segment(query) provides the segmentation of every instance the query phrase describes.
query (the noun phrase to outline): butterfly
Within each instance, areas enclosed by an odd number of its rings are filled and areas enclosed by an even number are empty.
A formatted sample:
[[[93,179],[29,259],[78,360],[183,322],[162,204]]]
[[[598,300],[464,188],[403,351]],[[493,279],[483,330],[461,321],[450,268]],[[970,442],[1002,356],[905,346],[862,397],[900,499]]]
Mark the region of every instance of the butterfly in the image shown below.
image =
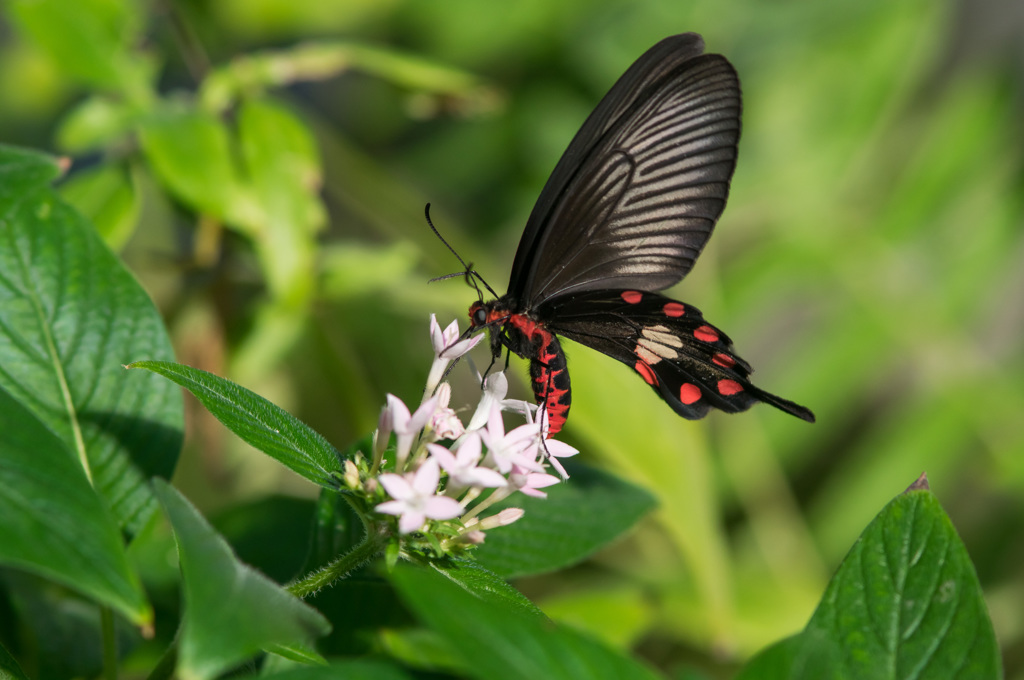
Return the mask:
[[[562,429],[572,403],[566,356],[558,338],[568,338],[629,365],[675,412],[688,419],[702,419],[712,407],[734,414],[762,401],[808,422],[815,421],[811,410],[758,388],[749,381],[751,366],[736,354],[729,336],[705,320],[698,309],[657,293],[681,280],[691,270],[724,208],[736,162],[740,131],[741,97],[738,75],[722,55],[705,54],[702,37],[690,32],[666,38],[645,52],[610,89],[572,140],[543,189],[527,223],[514,259],[507,293],[500,297],[467,265],[464,275],[473,283],[480,280],[497,299],[476,301],[469,310],[471,324],[466,336],[488,329],[492,355],[497,361],[506,350],[530,361],[531,385],[537,401],[547,413],[549,437]]]

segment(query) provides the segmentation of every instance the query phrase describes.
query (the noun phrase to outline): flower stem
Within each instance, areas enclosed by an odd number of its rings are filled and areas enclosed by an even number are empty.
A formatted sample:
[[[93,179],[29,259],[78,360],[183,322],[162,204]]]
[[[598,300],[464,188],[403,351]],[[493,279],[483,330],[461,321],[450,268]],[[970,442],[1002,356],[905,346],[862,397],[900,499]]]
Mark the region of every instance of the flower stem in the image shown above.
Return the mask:
[[[368,562],[373,558],[382,553],[387,544],[387,535],[379,531],[372,531],[367,533],[363,541],[349,552],[341,556],[332,562],[302,579],[288,586],[287,590],[299,598],[304,598],[330,584],[345,577],[350,572]]]

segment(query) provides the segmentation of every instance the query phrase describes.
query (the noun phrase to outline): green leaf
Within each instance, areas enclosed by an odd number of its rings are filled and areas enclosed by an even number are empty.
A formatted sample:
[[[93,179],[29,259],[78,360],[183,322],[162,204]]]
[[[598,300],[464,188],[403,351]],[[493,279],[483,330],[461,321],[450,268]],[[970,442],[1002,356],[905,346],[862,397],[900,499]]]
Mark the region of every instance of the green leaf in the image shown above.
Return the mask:
[[[934,495],[927,490],[911,490],[892,501],[866,529],[831,580],[821,603],[809,623],[806,631],[823,634],[842,644],[844,668],[849,678],[903,678],[907,677],[952,678],[997,678],[1001,676],[999,651],[979,583],[966,549]]]
[[[129,567],[117,522],[90,484],[71,450],[31,411],[0,389],[0,518],[0,562],[25,570],[64,584],[87,596],[120,612],[136,624],[146,624],[153,617],[137,579]]]
[[[60,187],[61,196],[92,222],[108,247],[115,250],[121,249],[133,233],[141,208],[141,199],[137,194],[127,168],[106,164],[87,169],[75,174]]]
[[[842,680],[847,676],[843,675],[840,659],[840,649],[837,642],[815,632],[806,631],[800,634],[792,636],[772,645],[758,654],[746,664],[735,680]]]
[[[0,215],[6,217],[8,210],[13,210],[12,205],[22,196],[45,187],[50,182],[60,176],[62,168],[57,159],[31,150],[5,145],[0,145],[0,184],[0,205],[7,208]]]
[[[454,560],[450,563],[433,563],[428,567],[442,576],[448,581],[498,607],[520,612],[525,615],[543,617],[542,612],[532,602],[499,576],[472,560]]]
[[[805,630],[756,657],[740,678],[839,678],[881,680],[915,677],[996,679],[1002,677],[1000,654],[977,577],[967,553],[949,519],[931,492],[914,487],[888,504],[863,533],[838,569]]]
[[[224,122],[212,115],[180,106],[167,108],[140,123],[139,136],[142,147],[157,176],[170,192],[196,211],[227,221],[251,236],[257,235],[262,226],[259,210],[240,177],[233,154],[230,133]]]
[[[314,512],[314,504],[309,500],[280,495],[260,496],[247,502],[236,503],[210,517],[211,525],[229,542],[239,559],[256,568],[275,581],[284,583],[303,573],[302,566],[309,547],[311,517]]]
[[[104,631],[103,619],[113,610],[98,611],[97,605],[76,592],[30,573],[7,569],[3,573],[2,581],[11,612],[16,612],[21,659],[26,668],[31,668],[34,678],[95,678],[103,671],[103,634],[112,631],[116,646],[122,656],[130,654],[137,648],[145,631],[151,630],[151,624],[139,629],[123,618],[108,619],[113,625],[112,630]]]
[[[341,471],[341,454],[320,435],[290,414],[262,397],[230,381],[201,370],[168,362],[146,360],[132,363],[127,368],[144,368],[164,376],[192,392],[213,415],[243,440],[279,461],[297,473],[319,485],[335,490],[339,484],[333,474]]]
[[[264,225],[257,247],[263,269],[271,288],[277,295],[294,303],[305,302],[312,295],[315,271],[316,233],[326,222],[326,212],[320,198],[321,170],[315,142],[307,126],[286,108],[267,99],[248,99],[242,106],[238,116],[238,133],[240,149],[255,196],[261,207],[261,218]]]
[[[275,673],[247,677],[263,680],[337,680],[341,679],[348,680],[411,680],[411,676],[395,665],[386,661],[352,660],[353,661],[335,662],[329,665],[304,668],[297,668]]]
[[[457,676],[466,676],[466,670],[461,659],[448,642],[435,632],[421,628],[406,628],[397,629],[383,629],[377,639],[383,651],[390,657],[412,668],[419,670],[438,672],[444,671]]]
[[[310,665],[323,666],[327,664],[327,660],[308,644],[296,643],[289,644],[278,644],[272,645],[266,650],[285,661],[291,661]]]
[[[506,578],[550,572],[578,563],[621,536],[655,506],[655,500],[648,492],[602,471],[579,464],[567,466],[570,477],[566,483],[547,488],[548,499],[536,499],[519,495],[501,503],[497,507],[522,507],[526,514],[514,524],[489,531],[486,540],[473,554],[480,563]]]
[[[550,680],[587,678],[591,680],[618,678],[646,679],[659,677],[646,667],[576,632],[558,627],[540,615],[530,615],[517,608],[511,609],[492,599],[481,598],[460,584],[428,570],[403,565],[392,574],[392,582],[421,621],[444,638],[462,658],[469,673],[478,678],[528,679],[543,678]]]
[[[128,374],[121,366],[143,355],[167,360],[174,356],[160,316],[144,291],[97,236],[95,229],[58,197],[48,183],[59,171],[54,160],[36,153],[0,146],[0,367],[0,386],[45,424],[78,459],[125,529],[134,534],[157,509],[146,481],[153,475],[171,476],[181,445],[183,415],[180,391],[154,376]]]
[[[543,611],[554,620],[591,635],[619,649],[628,649],[650,632],[657,623],[657,612],[647,587],[639,583],[628,586],[606,582],[601,582],[545,594],[542,603]]]
[[[180,643],[178,672],[184,679],[211,678],[265,649],[307,643],[330,630],[330,625],[320,614],[253,569],[237,561],[228,544],[174,488],[158,479],[155,488],[173,526],[178,546],[185,602]]]
[[[316,504],[313,526],[312,536],[302,573],[309,573],[326,565],[334,559],[354,548],[365,533],[359,517],[341,493],[327,488],[322,488]]]
[[[59,124],[56,134],[58,148],[65,152],[76,154],[101,150],[116,143],[131,132],[134,119],[131,107],[110,97],[95,96],[84,100],[66,114]]]
[[[73,77],[87,84],[118,90],[132,98],[146,97],[152,67],[151,62],[133,48],[141,38],[142,21],[136,3],[105,0],[11,0],[12,15],[22,30],[26,33],[47,53],[53,61]]]
[[[393,82],[407,89],[430,92],[456,100],[459,110],[480,111],[496,109],[501,103],[500,95],[474,75],[412,55],[399,54],[392,48],[383,48],[344,41],[329,42],[306,42],[278,51],[270,50],[248,54],[210,72],[203,82],[200,97],[204,110],[221,111],[230,108],[236,99],[266,89],[290,84],[300,80],[320,80],[338,75],[347,71],[356,70]]]
[[[29,680],[28,676],[26,675],[17,662],[10,654],[3,645],[0,645],[0,680]]]

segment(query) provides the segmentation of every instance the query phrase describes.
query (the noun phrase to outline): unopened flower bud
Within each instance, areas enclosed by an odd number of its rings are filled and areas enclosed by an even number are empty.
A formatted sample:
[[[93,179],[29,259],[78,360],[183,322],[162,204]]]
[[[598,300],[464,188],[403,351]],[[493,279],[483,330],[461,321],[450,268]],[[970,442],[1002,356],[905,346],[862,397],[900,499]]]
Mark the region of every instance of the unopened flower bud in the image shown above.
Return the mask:
[[[475,530],[462,534],[459,538],[460,541],[473,545],[478,545],[483,543],[486,537],[485,533],[483,531]]]
[[[360,488],[359,472],[357,466],[350,460],[344,460],[344,480],[345,484],[349,489],[356,490]]]
[[[526,513],[522,508],[505,508],[497,514],[481,519],[480,524],[481,530],[485,530],[501,526],[505,526],[515,522]]]

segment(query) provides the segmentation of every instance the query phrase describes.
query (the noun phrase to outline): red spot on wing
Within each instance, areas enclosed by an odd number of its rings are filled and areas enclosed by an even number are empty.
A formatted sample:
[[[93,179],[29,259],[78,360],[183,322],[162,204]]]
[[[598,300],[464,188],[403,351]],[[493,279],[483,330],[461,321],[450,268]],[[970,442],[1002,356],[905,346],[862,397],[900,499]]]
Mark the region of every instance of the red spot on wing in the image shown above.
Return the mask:
[[[702,325],[693,332],[695,338],[704,342],[713,343],[719,340],[718,332],[712,327],[708,325]]]
[[[625,291],[621,293],[622,299],[629,304],[638,304],[642,300],[643,294],[638,291]]]
[[[642,360],[638,360],[635,365],[635,369],[648,384],[653,386],[658,384],[657,377],[648,363]]]
[[[736,394],[743,391],[743,385],[733,380],[726,379],[718,381],[718,391],[724,396],[728,396]]]
[[[712,359],[713,363],[726,368],[732,368],[736,365],[736,361],[731,357],[725,354],[719,353],[714,355]]]
[[[683,316],[685,313],[685,306],[681,303],[672,301],[665,304],[662,311],[669,317],[677,318]]]
[[[680,401],[684,404],[689,405],[699,401],[702,395],[700,388],[691,383],[684,383],[680,388]]]

